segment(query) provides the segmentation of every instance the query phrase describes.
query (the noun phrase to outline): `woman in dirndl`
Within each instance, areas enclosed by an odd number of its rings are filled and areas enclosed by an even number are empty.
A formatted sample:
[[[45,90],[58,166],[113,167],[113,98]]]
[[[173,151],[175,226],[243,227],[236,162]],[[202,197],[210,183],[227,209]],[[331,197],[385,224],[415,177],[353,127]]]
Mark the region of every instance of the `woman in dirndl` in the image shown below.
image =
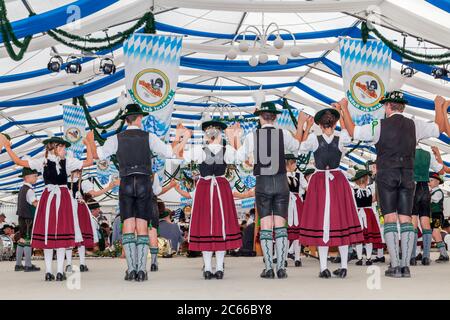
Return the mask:
[[[286,167],[290,194],[288,210],[288,239],[291,243],[291,246],[294,253],[294,263],[295,267],[302,267],[300,256],[301,250],[301,245],[299,241],[300,227],[300,219],[303,208],[303,203],[302,194],[307,186],[307,182],[302,173],[297,170],[297,157],[292,154],[288,154],[285,156],[286,162]]]
[[[365,245],[366,253],[366,261],[365,265],[369,266],[373,263],[371,258],[374,245],[382,245],[382,239],[378,223],[378,219],[372,207],[374,202],[376,201],[376,194],[374,189],[374,185],[368,185],[371,172],[367,170],[358,170],[352,180],[357,186],[354,190],[354,192],[360,223],[363,228],[364,242],[356,245],[357,260],[356,265],[363,265],[363,244]]]
[[[300,222],[300,233],[299,240],[303,245],[318,246],[320,265],[319,278],[330,278],[331,274],[327,267],[328,249],[332,246],[338,246],[341,259],[341,267],[333,272],[336,277],[345,278],[347,274],[348,246],[352,244],[361,243],[364,239],[356,208],[353,191],[346,177],[339,167],[345,145],[350,143],[351,139],[341,122],[342,130],[339,135],[335,135],[335,129],[340,116],[339,112],[333,108],[326,108],[316,113],[314,120],[322,131],[321,135],[311,134],[300,146],[301,153],[313,152],[316,170],[310,179],[308,186],[308,193],[306,197]],[[303,126],[300,122],[299,127]]]
[[[177,191],[187,198],[192,197],[193,201],[188,239],[190,251],[202,251],[204,263],[203,277],[208,280],[213,278],[222,279],[224,275],[224,258],[226,251],[240,248],[242,244],[240,228],[233,196],[229,181],[224,177],[228,165],[234,162],[235,154],[234,149],[229,145],[223,146],[222,133],[227,127],[226,123],[216,120],[210,120],[202,123],[202,128],[204,135],[205,146],[197,146],[193,148],[183,158],[188,162],[192,161],[199,164],[200,176],[196,185],[194,194],[184,193],[177,187]],[[212,272],[212,258],[214,252],[216,259],[216,272]]]
[[[45,281],[51,281],[55,280],[52,270],[53,253],[56,248],[57,260],[57,270],[56,281],[62,281],[66,279],[64,271],[64,260],[66,248],[74,247],[78,243],[84,240],[80,231],[77,215],[73,208],[73,203],[72,196],[67,186],[68,178],[68,173],[78,169],[92,165],[93,161],[91,149],[87,146],[87,153],[86,160],[82,161],[75,158],[66,156],[66,148],[70,147],[70,143],[59,137],[52,137],[43,141],[45,148],[45,153],[43,157],[39,157],[27,160],[20,159],[12,150],[9,141],[2,135],[1,140],[11,158],[17,165],[35,170],[42,173],[45,185],[45,188],[41,196],[35,215],[31,244],[33,248],[43,249],[46,268]]]

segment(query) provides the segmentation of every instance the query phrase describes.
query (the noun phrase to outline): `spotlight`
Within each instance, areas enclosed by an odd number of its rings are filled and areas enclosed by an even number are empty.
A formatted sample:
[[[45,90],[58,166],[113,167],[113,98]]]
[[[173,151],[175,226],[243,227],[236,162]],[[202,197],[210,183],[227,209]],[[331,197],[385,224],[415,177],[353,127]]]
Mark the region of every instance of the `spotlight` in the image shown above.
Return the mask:
[[[63,63],[63,58],[62,60],[61,56],[56,55],[56,56],[51,57],[49,62],[48,63],[47,67],[49,71],[54,72],[59,72]]]
[[[432,75],[435,79],[442,79],[448,76],[449,71],[443,67],[441,68],[434,68],[431,73]]]
[[[415,74],[415,70],[411,67],[404,65],[402,65],[401,70],[401,75],[407,78],[410,78]]]
[[[81,64],[80,63],[75,56],[70,56],[67,60],[65,69],[67,73],[77,74],[81,72],[82,70]]]
[[[103,58],[100,63],[100,68],[99,66],[100,71],[104,73],[106,75],[114,74],[116,71],[116,67],[113,60],[109,58]]]

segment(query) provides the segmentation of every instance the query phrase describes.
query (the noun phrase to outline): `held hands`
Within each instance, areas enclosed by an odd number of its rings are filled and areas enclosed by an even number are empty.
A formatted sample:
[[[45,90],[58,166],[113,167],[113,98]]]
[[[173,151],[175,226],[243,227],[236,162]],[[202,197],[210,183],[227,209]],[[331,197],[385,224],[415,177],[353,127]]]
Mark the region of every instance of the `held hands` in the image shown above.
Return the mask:
[[[443,97],[438,95],[434,100],[436,108],[437,107],[442,107],[446,102],[446,101]]]
[[[298,118],[298,123],[302,123],[303,124],[307,122],[307,121],[312,117],[307,114],[303,112],[300,112]]]

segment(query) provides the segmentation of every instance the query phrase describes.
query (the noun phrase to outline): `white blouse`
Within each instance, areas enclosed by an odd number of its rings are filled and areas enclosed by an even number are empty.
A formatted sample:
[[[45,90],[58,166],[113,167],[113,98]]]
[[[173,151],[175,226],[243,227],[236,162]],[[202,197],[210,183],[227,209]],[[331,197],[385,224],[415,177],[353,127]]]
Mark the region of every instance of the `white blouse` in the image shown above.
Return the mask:
[[[310,152],[315,152],[318,148],[319,147],[318,136],[317,134],[310,134],[307,139],[307,140],[301,143],[300,146],[300,153],[303,154]],[[342,153],[343,152],[345,148],[345,146],[351,143],[351,138],[347,131],[348,130],[342,130],[338,136],[339,136],[339,149]],[[331,143],[336,135],[336,131],[333,135],[329,136],[328,136],[324,134],[322,135],[326,142],[329,144]]]
[[[67,174],[69,174],[73,171],[75,170],[79,170],[83,168],[83,161],[72,157],[67,157],[65,158],[66,162],[66,170]],[[29,165],[31,169],[35,170],[41,173],[43,173],[45,167],[46,161],[45,157],[39,157],[37,158],[33,158],[28,160]],[[56,163],[57,172],[61,169],[60,163],[61,159],[53,154],[49,154],[47,159],[51,161]]]
[[[205,145],[194,145],[186,151],[185,150],[183,157],[186,162],[194,162],[199,164],[204,162],[206,158],[206,154],[203,149]],[[230,164],[235,163],[236,153],[235,149],[229,145],[226,145],[225,150],[224,159],[225,163]],[[222,149],[222,144],[210,144],[205,146],[215,155]]]

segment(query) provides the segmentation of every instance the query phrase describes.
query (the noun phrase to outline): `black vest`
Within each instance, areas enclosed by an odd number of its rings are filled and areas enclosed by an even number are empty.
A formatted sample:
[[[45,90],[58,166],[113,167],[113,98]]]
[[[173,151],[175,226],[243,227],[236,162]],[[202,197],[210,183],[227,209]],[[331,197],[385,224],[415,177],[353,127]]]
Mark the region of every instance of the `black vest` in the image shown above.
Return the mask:
[[[27,219],[32,219],[34,218],[35,208],[34,206],[28,203],[26,198],[28,190],[32,189],[27,185],[23,185],[20,190],[18,196],[17,215],[20,217]]]
[[[335,169],[339,167],[342,155],[342,153],[339,148],[339,136],[334,136],[333,140],[328,144],[322,135],[317,136],[319,146],[315,152],[314,150],[314,155],[315,165],[317,169],[322,170]]]
[[[83,182],[79,179],[77,181],[72,183],[73,182],[68,182],[68,188],[71,189],[73,197],[74,198],[76,198],[76,194],[79,190],[80,192],[80,193],[84,198],[84,193],[80,185],[79,187],[79,184]]]
[[[52,161],[48,160],[47,159],[47,164],[45,165],[43,175],[44,183],[47,185],[51,184],[54,185],[67,185],[68,180],[67,176],[66,167],[66,160],[64,159],[65,160],[60,160],[60,172],[58,175],[56,168],[56,163]]]
[[[119,171],[120,177],[125,177],[130,175],[139,174],[151,176],[152,174],[152,160],[151,162],[152,154],[149,145],[149,133],[139,129],[129,129],[117,134],[118,143],[117,158],[119,165]]]
[[[253,176],[266,175],[286,174],[286,169],[284,147],[284,138],[282,129],[277,129],[273,127],[258,128],[254,133],[254,159],[255,163],[253,171]]]
[[[382,120],[381,119],[380,138],[376,145],[377,155],[376,163],[377,165],[377,169],[390,169],[399,168],[414,169],[414,163],[416,144],[416,134],[414,121],[399,114],[395,114],[390,117]]]
[[[360,197],[357,196],[358,189],[354,189],[354,193],[356,202],[358,208],[371,207],[372,205],[372,194],[367,194],[367,191],[362,191],[362,196]]]
[[[288,183],[290,192],[297,193],[299,193],[300,181],[300,174],[301,173],[297,172],[295,174],[295,180],[293,176],[288,176]]]
[[[226,147],[222,147],[218,153],[214,155],[208,147],[204,147],[203,150],[205,152],[206,156],[205,160],[199,165],[199,169],[201,177],[210,176],[224,176],[227,166],[224,160],[225,148]]]

